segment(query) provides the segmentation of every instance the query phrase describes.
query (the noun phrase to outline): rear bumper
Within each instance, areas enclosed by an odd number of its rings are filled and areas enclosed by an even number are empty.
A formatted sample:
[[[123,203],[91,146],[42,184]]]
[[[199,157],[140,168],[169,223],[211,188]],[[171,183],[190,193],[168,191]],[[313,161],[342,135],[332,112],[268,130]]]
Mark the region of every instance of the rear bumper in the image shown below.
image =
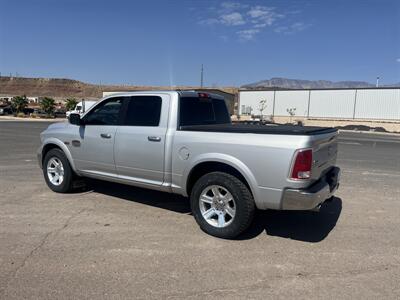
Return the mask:
[[[326,200],[332,197],[335,192],[339,187],[340,175],[341,172],[339,167],[333,167],[326,175],[317,182],[310,187],[305,189],[286,189],[283,194],[282,201],[282,210],[311,210],[315,208]]]

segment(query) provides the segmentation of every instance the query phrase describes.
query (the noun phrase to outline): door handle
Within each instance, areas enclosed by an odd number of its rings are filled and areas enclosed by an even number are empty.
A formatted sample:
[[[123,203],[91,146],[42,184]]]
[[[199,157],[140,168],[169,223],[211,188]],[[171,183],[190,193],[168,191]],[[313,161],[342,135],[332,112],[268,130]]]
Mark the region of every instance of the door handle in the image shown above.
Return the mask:
[[[111,134],[107,133],[102,133],[99,135],[103,138],[104,138],[108,139],[111,138]]]
[[[161,137],[153,136],[148,136],[148,140],[154,142],[160,142],[161,141]]]

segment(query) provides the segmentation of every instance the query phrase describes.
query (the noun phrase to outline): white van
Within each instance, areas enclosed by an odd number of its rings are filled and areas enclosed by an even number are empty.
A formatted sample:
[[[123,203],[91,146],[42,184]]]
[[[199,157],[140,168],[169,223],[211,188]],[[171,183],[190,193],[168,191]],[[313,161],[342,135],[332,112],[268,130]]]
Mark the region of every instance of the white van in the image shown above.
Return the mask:
[[[69,118],[70,114],[73,113],[78,113],[81,115],[94,105],[98,101],[85,100],[80,102],[75,106],[74,110],[68,111],[66,113],[66,117]]]

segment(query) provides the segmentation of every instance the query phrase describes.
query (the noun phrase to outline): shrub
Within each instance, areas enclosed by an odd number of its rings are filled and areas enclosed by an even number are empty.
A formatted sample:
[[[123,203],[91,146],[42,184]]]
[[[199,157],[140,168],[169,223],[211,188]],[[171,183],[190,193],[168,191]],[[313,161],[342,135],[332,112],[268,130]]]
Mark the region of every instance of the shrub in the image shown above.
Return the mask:
[[[77,104],[79,102],[74,98],[68,98],[66,101],[65,106],[67,110],[68,111],[73,110]]]
[[[44,97],[40,103],[41,108],[47,115],[47,117],[51,117],[51,115],[53,115],[55,108],[55,101],[53,98],[45,97]]]
[[[20,118],[25,118],[25,114],[22,112],[18,112],[16,116]]]
[[[17,96],[12,98],[11,104],[13,108],[17,113],[17,114],[23,111],[28,105],[28,101],[25,95],[23,96]]]

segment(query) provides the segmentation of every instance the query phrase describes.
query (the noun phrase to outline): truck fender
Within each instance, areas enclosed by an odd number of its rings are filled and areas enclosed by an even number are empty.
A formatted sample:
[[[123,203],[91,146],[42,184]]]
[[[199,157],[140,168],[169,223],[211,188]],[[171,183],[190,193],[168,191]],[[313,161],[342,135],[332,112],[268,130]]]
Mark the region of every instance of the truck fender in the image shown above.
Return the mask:
[[[43,144],[42,148],[42,152],[46,145],[53,144],[59,147],[63,151],[67,158],[69,162],[71,167],[75,173],[79,174],[79,173],[76,169],[71,153],[67,146],[60,140],[56,138],[47,138]],[[44,158],[43,156],[42,159]]]
[[[234,168],[239,172],[240,172],[247,182],[250,187],[252,193],[255,201],[257,204],[259,197],[258,188],[258,184],[253,174],[247,166],[243,162],[236,158],[232,156],[220,153],[205,153],[198,156],[191,160],[191,162],[185,169],[182,176],[183,180],[182,185],[185,195],[188,196],[186,188],[189,175],[190,175],[191,170],[201,163],[208,162],[218,162],[226,164]]]

